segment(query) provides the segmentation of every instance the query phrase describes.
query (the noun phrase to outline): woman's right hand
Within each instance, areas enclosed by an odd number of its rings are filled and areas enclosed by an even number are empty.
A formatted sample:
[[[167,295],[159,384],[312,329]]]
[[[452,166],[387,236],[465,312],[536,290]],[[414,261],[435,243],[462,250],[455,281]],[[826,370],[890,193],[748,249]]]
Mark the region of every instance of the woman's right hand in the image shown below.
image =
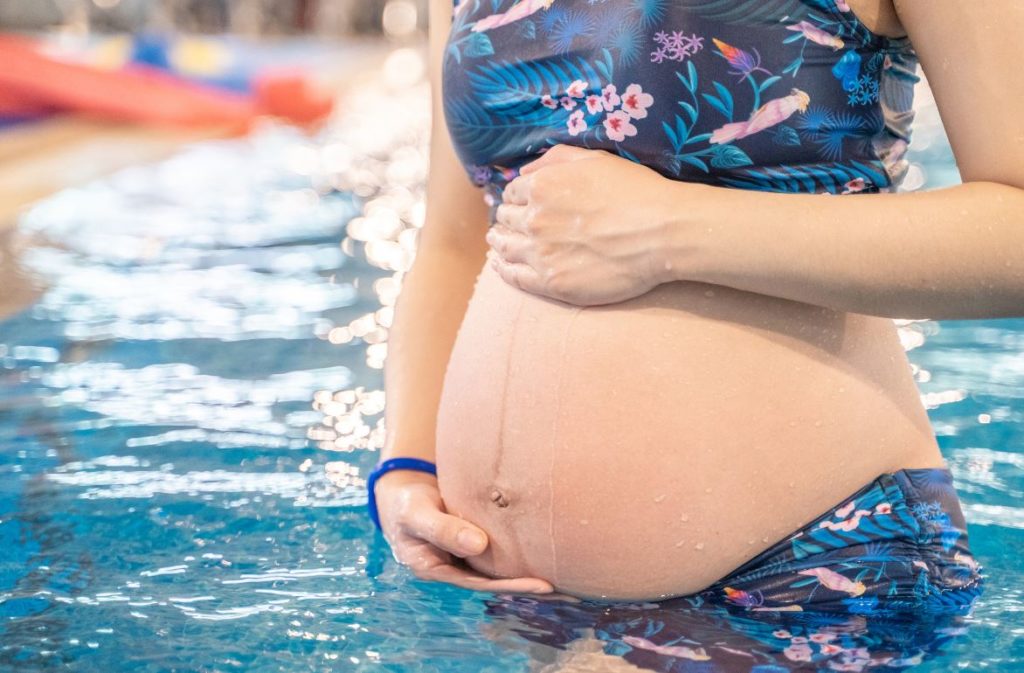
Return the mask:
[[[457,564],[453,557],[463,558],[480,554],[487,548],[488,540],[484,531],[470,523],[445,511],[435,476],[421,472],[406,470],[394,470],[382,476],[376,483],[375,493],[382,530],[397,561],[406,566],[420,579],[448,583],[472,590],[509,593],[550,594],[554,590],[550,582],[537,578],[494,579]]]

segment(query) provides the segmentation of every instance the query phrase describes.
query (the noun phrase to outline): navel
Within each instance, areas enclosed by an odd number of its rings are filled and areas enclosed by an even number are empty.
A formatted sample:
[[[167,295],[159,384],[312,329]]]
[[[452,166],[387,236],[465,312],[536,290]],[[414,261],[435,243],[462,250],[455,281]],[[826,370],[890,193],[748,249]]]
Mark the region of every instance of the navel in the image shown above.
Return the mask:
[[[490,494],[490,501],[499,508],[506,508],[510,505],[510,501],[506,495],[500,489],[494,488]]]

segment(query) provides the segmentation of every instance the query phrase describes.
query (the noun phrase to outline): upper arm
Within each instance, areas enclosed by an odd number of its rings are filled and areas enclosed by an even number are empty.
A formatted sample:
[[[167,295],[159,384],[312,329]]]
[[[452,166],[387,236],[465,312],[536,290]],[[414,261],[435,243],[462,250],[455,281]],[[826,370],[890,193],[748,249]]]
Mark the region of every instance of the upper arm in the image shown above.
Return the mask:
[[[460,250],[479,252],[486,248],[485,237],[488,220],[488,210],[482,190],[473,184],[456,154],[444,118],[441,72],[445,46],[452,21],[453,0],[430,0],[428,65],[431,88],[431,134],[425,222],[420,241],[420,248],[435,244],[450,246]]]
[[[932,89],[964,182],[979,181],[996,182],[1024,189],[1024,71],[1017,56],[1021,38],[1024,34],[1024,2],[1017,0],[968,1],[894,0],[896,10],[916,50],[926,77]]]

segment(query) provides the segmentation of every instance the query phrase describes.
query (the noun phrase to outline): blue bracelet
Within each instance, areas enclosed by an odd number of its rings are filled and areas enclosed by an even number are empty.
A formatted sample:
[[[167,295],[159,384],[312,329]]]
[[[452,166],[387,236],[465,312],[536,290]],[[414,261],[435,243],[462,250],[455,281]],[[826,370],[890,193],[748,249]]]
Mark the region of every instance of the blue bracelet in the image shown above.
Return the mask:
[[[435,463],[416,458],[399,457],[382,461],[371,471],[367,479],[368,499],[367,505],[370,517],[377,529],[381,531],[381,528],[374,490],[377,481],[385,474],[393,470],[402,469],[414,470],[428,473],[436,476],[437,472]]]

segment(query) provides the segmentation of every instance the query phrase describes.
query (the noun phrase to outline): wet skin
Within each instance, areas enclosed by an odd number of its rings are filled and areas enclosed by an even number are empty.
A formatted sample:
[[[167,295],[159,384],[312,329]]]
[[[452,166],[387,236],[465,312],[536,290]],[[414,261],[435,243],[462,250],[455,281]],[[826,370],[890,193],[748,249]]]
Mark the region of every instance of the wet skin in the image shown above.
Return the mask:
[[[834,505],[879,474],[903,468],[942,466],[941,457],[893,322],[701,283],[671,282],[631,301],[583,309],[509,287],[487,264],[481,272],[449,362],[438,415],[437,456],[441,492],[448,509],[487,530],[492,544],[483,555],[469,559],[471,566],[493,576],[547,578],[559,592],[591,598],[654,599],[700,590]]]

